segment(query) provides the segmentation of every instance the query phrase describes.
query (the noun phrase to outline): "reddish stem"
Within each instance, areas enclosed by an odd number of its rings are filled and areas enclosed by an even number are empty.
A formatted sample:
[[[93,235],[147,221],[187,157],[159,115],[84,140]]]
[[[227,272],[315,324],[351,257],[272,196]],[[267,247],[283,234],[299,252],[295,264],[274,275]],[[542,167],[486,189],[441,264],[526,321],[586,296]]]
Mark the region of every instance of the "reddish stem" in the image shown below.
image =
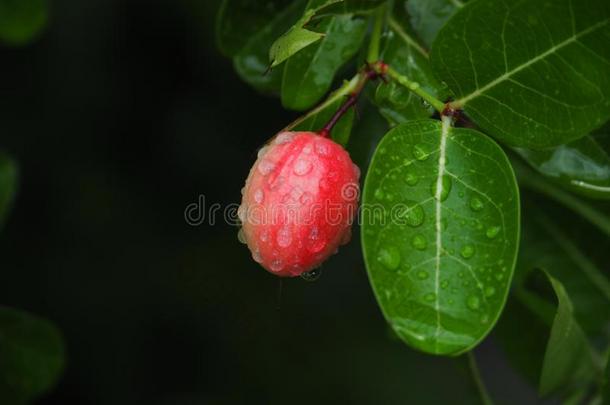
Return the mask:
[[[384,75],[387,70],[387,65],[380,61],[374,64],[366,64],[363,69],[361,78],[353,92],[349,96],[347,99],[318,133],[320,136],[329,138],[332,130],[338,122],[347,112],[351,108],[355,106],[361,93],[368,81],[377,79],[380,76],[383,80]]]

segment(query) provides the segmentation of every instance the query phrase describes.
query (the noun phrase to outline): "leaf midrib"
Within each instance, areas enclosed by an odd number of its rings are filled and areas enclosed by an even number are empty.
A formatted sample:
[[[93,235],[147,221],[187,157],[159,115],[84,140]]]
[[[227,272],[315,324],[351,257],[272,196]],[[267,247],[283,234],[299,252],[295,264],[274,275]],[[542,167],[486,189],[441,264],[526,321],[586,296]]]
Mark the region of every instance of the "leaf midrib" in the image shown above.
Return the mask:
[[[507,72],[483,86],[475,90],[469,94],[459,99],[452,103],[455,107],[462,108],[470,101],[482,95],[487,91],[505,81],[509,79],[517,73],[542,60],[563,48],[577,41],[581,37],[590,33],[607,24],[610,20],[610,19],[605,19],[571,36],[558,44],[553,46],[535,57],[511,70]]]

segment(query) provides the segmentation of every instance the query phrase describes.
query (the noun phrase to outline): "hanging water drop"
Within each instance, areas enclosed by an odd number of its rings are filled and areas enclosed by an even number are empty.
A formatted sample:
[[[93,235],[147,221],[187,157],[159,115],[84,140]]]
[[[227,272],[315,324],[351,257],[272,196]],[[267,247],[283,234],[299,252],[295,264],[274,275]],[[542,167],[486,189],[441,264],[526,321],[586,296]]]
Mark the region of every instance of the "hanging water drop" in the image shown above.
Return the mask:
[[[301,273],[300,277],[304,280],[310,282],[317,281],[320,277],[322,273],[321,268],[317,268],[310,271]]]

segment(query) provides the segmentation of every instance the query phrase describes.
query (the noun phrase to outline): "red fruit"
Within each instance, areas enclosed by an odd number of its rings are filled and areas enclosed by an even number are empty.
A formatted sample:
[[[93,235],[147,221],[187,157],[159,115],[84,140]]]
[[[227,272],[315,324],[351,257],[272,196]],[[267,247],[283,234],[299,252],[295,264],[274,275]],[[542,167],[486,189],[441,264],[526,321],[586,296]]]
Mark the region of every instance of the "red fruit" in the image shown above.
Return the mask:
[[[243,226],[242,235],[256,261],[273,274],[284,277],[294,277],[317,267],[337,250],[338,246],[348,242],[351,234],[351,226],[357,207],[359,191],[358,183],[360,172],[357,166],[353,164],[347,152],[340,145],[313,132],[284,132],[275,137],[270,144],[261,149],[246,181],[239,213]]]

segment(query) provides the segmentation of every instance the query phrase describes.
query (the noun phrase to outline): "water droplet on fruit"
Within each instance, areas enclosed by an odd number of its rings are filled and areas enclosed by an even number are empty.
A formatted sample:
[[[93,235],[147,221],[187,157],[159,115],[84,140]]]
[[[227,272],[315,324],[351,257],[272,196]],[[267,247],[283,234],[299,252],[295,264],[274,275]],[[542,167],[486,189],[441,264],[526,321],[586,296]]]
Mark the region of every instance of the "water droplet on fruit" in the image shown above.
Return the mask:
[[[254,200],[256,203],[261,204],[264,200],[264,193],[262,189],[256,189],[254,193]]]
[[[310,271],[301,273],[300,277],[304,280],[309,282],[313,282],[318,280],[321,276],[322,272],[320,268],[317,268]]]
[[[274,259],[270,264],[270,269],[274,272],[278,272],[282,270],[283,268],[283,263],[281,259]]]
[[[267,229],[265,229],[260,232],[259,238],[261,241],[261,242],[265,243],[268,241],[269,237],[269,233]]]
[[[461,256],[466,259],[468,259],[472,257],[474,255],[475,251],[473,246],[468,244],[469,245],[464,245],[460,251]]]
[[[269,160],[264,159],[258,164],[258,168],[259,172],[263,175],[267,175],[273,171],[275,167],[275,163],[274,163]]]
[[[268,180],[268,184],[269,188],[273,191],[278,190],[283,184],[285,180],[283,176],[276,176],[278,177],[271,176]]]
[[[240,221],[240,222],[244,223],[246,218],[246,206],[243,204],[241,204],[238,208],[237,214]]]
[[[295,136],[295,134],[290,132],[283,132],[276,136],[276,137],[273,143],[276,144],[282,144],[287,143],[293,140]]]
[[[429,277],[429,273],[425,271],[420,271],[417,273],[417,277],[422,280],[428,279]]]
[[[480,300],[478,296],[472,295],[467,298],[467,305],[471,310],[475,310],[479,309],[480,305]]]
[[[312,194],[308,192],[304,192],[300,197],[299,200],[301,204],[306,205],[310,204],[313,202],[314,198]]]
[[[429,158],[429,154],[425,149],[423,145],[417,144],[413,147],[413,154],[416,159],[420,161],[423,161]]]
[[[322,156],[326,156],[330,155],[330,149],[329,145],[325,142],[318,142],[315,144],[316,152],[316,153]]]
[[[254,250],[252,253],[252,257],[255,262],[260,263],[262,262],[262,258],[259,251],[258,250]]]
[[[312,165],[310,161],[303,159],[299,159],[296,163],[293,169],[295,175],[302,176],[308,174],[312,169]]]
[[[400,252],[396,247],[392,246],[386,246],[385,248],[381,248],[378,255],[378,261],[386,267],[391,270],[397,269],[400,264],[401,260]]]
[[[243,229],[244,228],[240,228],[237,235],[238,241],[243,244],[245,244],[247,243],[245,237],[245,235]]]
[[[313,253],[317,253],[323,250],[326,246],[326,241],[323,235],[322,235],[317,227],[313,227],[310,232],[309,237],[308,246],[308,250]]]
[[[303,147],[302,152],[306,154],[311,154],[313,150],[313,149],[311,144],[307,144]]]
[[[269,148],[270,147],[265,146],[260,149],[259,150],[257,154],[257,158],[262,158],[267,152]]]
[[[352,165],[354,166],[352,166],[357,179],[360,179],[361,173],[361,171],[359,167],[355,164]]]
[[[292,242],[292,236],[289,227],[283,227],[278,231],[277,236],[277,242],[278,246],[283,247],[289,247]]]
[[[419,177],[415,174],[411,172],[408,172],[405,178],[406,183],[410,186],[415,186],[419,181]]]
[[[478,197],[473,197],[470,201],[470,207],[473,211],[477,212],[483,209],[484,204],[483,203]]]
[[[491,226],[493,227],[489,227],[486,232],[486,236],[491,239],[495,238],[499,233],[501,229],[499,226]]]
[[[448,197],[450,193],[452,186],[452,181],[450,176],[446,175],[442,177],[440,184],[441,190],[437,193],[438,189],[436,188],[439,186],[439,182],[435,179],[431,184],[430,190],[433,197],[438,199],[441,201],[445,201]]]
[[[414,236],[411,242],[413,247],[418,250],[425,250],[427,247],[427,241],[425,237],[421,234],[419,234]]]

